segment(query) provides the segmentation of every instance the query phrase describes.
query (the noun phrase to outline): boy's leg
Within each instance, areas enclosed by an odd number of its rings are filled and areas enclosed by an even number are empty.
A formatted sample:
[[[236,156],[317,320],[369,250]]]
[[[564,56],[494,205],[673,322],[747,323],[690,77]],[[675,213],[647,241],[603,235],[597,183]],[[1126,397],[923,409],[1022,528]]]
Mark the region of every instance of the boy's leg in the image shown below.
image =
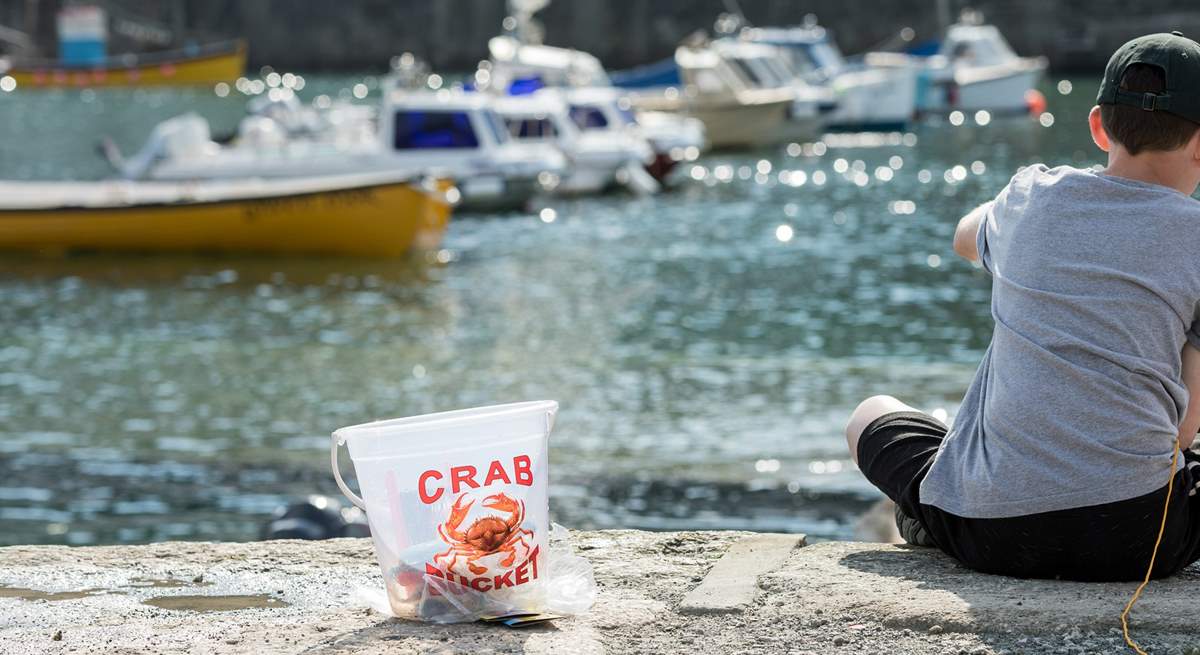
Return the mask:
[[[845,429],[845,434],[852,459],[858,465],[858,443],[865,429],[876,420],[888,414],[895,412],[915,412],[920,411],[891,396],[885,395],[877,395],[868,398],[860,403],[852,413]]]
[[[900,535],[910,544],[925,546],[937,545],[920,519],[919,485],[946,433],[946,427],[941,422],[890,396],[874,396],[862,402],[854,411],[846,427],[846,439],[852,457],[869,481],[896,503],[895,519]]]

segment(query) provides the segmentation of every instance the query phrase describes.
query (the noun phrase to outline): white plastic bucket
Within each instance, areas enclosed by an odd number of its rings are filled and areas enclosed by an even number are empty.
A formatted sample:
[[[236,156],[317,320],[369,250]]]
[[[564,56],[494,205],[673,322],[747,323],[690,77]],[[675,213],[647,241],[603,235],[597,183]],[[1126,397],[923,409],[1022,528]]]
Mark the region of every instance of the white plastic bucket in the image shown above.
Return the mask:
[[[558,407],[555,401],[530,401],[380,421],[342,428],[332,433],[331,462],[336,481],[346,497],[366,512],[393,614],[406,617],[445,621],[456,615],[520,611],[538,612],[544,610],[547,540],[550,527],[548,508],[548,439]],[[338,447],[347,444],[363,497],[348,489],[338,469]]]

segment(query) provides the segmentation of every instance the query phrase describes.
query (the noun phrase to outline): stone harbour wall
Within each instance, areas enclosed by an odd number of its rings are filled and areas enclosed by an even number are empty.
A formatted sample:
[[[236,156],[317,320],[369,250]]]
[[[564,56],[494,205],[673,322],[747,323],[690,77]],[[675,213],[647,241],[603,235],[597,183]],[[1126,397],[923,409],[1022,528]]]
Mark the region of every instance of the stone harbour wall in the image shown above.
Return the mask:
[[[242,2],[231,0],[125,0],[117,3],[109,3],[111,14],[163,28],[173,33],[215,38],[244,37],[249,40],[252,66],[267,64],[286,70],[384,71],[390,56],[411,50],[442,71],[467,71],[486,55],[486,40],[498,33],[507,8],[504,0],[257,0]],[[1020,54],[1047,56],[1058,71],[1100,71],[1115,47],[1137,34],[1178,29],[1193,36],[1200,35],[1200,6],[1188,0],[1144,0],[1134,3],[1115,0],[892,0],[739,0],[750,22],[761,25],[799,24],[810,12],[832,30],[846,53],[864,52],[890,40],[905,26],[915,29],[918,41],[937,37],[942,19],[968,6],[981,10],[989,21],[997,24]],[[555,0],[537,16],[545,25],[547,43],[584,49],[597,55],[609,68],[624,68],[668,57],[680,39],[698,29],[710,29],[716,16],[726,8],[721,0]],[[43,47],[53,52],[55,10],[67,0],[0,0],[0,24],[34,32]],[[113,51],[136,47],[116,36]]]
[[[572,533],[574,549],[592,563],[600,595],[589,613],[522,630],[482,624],[431,625],[383,617],[356,599],[355,588],[381,584],[369,539],[343,539],[317,542],[185,543],[98,547],[21,546],[0,548],[0,653],[200,653],[207,655],[252,653],[359,654],[456,653],[627,653],[958,654],[1123,652],[1118,616],[1135,585],[1027,581],[970,573],[933,549],[837,541],[805,545],[800,535],[758,535],[741,532],[682,532],[599,531]],[[1172,579],[1154,582],[1133,612],[1134,637],[1152,653],[1200,653],[1193,608],[1200,570],[1191,569]]]

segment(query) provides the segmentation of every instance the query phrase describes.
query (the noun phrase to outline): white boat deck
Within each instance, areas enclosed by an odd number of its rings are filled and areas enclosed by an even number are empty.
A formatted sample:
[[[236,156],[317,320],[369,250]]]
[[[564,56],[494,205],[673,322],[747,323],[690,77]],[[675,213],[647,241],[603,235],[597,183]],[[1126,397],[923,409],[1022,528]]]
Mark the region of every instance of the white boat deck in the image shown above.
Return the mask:
[[[177,182],[115,180],[91,181],[0,181],[0,211],[35,210],[65,208],[112,208],[168,204],[195,204],[268,198],[347,190],[365,187],[410,182],[415,178],[411,173],[383,172],[301,178],[267,179],[260,178]]]

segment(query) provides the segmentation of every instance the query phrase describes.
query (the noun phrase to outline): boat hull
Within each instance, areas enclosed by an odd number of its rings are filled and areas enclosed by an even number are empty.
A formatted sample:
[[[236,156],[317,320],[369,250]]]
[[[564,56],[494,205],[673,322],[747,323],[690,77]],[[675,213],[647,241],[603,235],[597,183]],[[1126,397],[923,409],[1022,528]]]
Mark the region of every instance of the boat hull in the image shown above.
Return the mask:
[[[639,109],[651,111],[672,111],[699,119],[703,124],[708,147],[715,149],[735,149],[771,145],[787,140],[791,133],[810,127],[806,125],[792,125],[791,112],[794,99],[789,96],[771,100],[747,102],[731,98],[698,98],[685,101],[680,99],[649,95],[636,95],[631,98]]]
[[[959,84],[957,101],[955,107],[964,111],[986,110],[1002,113],[1023,113],[1029,111],[1025,94],[1036,87],[1043,73],[1042,68],[1028,68],[1006,75],[988,79],[968,80]]]
[[[834,131],[889,131],[903,129],[916,113],[916,71],[908,66],[888,68],[868,68],[843,74],[834,79],[833,87],[838,106],[827,117],[827,129]]]
[[[101,87],[212,84],[219,82],[232,82],[244,74],[246,59],[246,47],[242,42],[237,43],[220,51],[189,56],[182,52],[169,56],[141,57],[130,54],[128,62],[115,57],[96,67],[65,66],[60,62],[15,62],[5,74],[14,78],[19,88]]]
[[[1008,65],[956,71],[950,80],[937,80],[937,75],[944,75],[944,71],[924,71],[918,79],[918,103],[923,113],[957,110],[968,112],[984,110],[997,114],[1024,113],[1028,111],[1026,92],[1036,88],[1046,68],[1045,60],[1039,59],[1023,59]]]
[[[211,201],[93,207],[56,207],[21,209],[0,209],[0,249],[33,251],[240,252],[287,254],[319,254],[387,257],[401,255],[413,249],[436,248],[450,216],[450,203],[444,198],[450,183],[440,181],[441,189],[427,189],[410,182],[394,182],[295,194]]]
[[[545,190],[536,178],[488,176],[468,177],[459,182],[463,200],[458,207],[463,212],[515,212],[527,210],[534,198]]]

